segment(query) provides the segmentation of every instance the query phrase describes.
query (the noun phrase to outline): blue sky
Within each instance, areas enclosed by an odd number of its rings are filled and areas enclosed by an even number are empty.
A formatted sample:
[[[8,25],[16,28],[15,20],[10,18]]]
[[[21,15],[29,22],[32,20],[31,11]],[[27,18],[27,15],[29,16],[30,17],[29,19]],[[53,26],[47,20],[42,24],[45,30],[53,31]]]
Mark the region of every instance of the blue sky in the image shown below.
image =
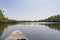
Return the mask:
[[[4,14],[7,18],[11,19],[22,20],[35,20],[44,19],[53,15],[55,15],[60,14],[60,0],[0,0],[0,9],[4,10],[5,11]]]

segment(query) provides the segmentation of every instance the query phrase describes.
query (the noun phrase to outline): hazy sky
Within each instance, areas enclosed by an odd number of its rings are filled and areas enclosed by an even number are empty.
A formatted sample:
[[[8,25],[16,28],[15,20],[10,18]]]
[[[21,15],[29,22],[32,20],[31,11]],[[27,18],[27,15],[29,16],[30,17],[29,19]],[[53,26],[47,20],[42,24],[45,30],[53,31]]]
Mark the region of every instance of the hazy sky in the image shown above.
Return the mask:
[[[9,18],[11,19],[24,20],[37,20],[46,18],[53,15],[60,14],[60,0],[0,0],[0,9],[6,10],[5,11],[4,15]]]

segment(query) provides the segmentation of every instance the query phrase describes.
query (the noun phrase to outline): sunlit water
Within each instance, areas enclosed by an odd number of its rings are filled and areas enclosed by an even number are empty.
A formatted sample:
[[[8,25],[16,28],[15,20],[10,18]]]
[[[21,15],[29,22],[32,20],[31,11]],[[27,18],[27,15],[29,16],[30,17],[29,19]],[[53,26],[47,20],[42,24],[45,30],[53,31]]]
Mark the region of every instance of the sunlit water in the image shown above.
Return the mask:
[[[14,25],[1,25],[0,28],[0,40],[3,40],[10,35],[13,31],[18,30],[19,30],[30,40],[60,40],[60,25],[59,24],[55,24],[43,22],[44,23],[40,22],[35,22],[37,23],[33,22],[27,23],[29,22],[26,23],[25,21],[24,23],[22,23]],[[45,24],[46,25],[41,25],[41,24]],[[49,25],[48,26],[48,24],[49,24]]]

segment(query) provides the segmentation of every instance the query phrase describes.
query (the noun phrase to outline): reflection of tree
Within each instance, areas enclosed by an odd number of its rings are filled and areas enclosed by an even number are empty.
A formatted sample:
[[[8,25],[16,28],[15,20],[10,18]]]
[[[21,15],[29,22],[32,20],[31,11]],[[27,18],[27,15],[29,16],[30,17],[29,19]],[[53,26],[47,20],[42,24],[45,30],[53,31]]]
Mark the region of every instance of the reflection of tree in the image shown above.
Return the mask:
[[[53,29],[60,30],[60,24],[47,24],[45,25]]]
[[[8,27],[8,24],[2,24],[0,25],[0,38],[5,28],[7,28]],[[0,39],[1,39],[1,38]]]

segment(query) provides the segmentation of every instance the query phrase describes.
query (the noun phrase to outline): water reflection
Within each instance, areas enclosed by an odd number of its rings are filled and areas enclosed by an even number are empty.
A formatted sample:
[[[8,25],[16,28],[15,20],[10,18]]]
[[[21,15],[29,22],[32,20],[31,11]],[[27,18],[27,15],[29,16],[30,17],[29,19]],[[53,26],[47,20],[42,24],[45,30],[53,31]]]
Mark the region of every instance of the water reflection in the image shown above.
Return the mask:
[[[8,24],[0,24],[0,40],[1,40],[1,37],[3,33],[4,29],[8,27]]]
[[[50,23],[47,22],[47,23],[46,22],[24,22],[24,23],[21,23],[16,25],[15,23],[14,25],[13,24],[9,26],[8,24],[0,25],[0,40],[4,40],[7,36],[10,35],[10,33],[12,33],[14,30],[21,30],[30,40],[33,40],[33,39],[36,40],[39,39],[39,40],[45,38],[45,39],[47,38],[47,39],[50,39],[50,38],[55,39],[55,37],[58,39],[59,38],[60,39],[59,37],[60,37],[60,32],[59,31],[60,31],[60,24],[53,23],[53,24],[50,22]],[[55,31],[52,30],[51,29],[55,29]],[[45,24],[45,25],[41,25],[41,24]],[[56,30],[59,30],[56,32]],[[50,28],[52,28],[50,29]],[[52,35],[52,36],[51,36]],[[46,36],[46,37],[45,37]]]
[[[60,24],[46,24],[46,26],[48,26],[50,28],[60,31]]]

